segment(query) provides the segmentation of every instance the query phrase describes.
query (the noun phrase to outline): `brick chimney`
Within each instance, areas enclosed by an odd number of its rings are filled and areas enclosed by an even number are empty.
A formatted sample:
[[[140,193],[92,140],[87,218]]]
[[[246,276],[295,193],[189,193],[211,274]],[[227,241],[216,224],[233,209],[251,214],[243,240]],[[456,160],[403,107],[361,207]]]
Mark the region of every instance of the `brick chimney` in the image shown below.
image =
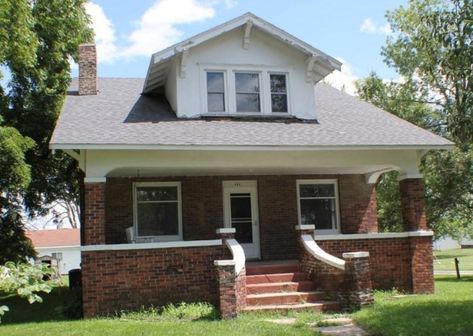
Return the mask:
[[[87,44],[80,44],[78,48],[79,60],[79,95],[97,95],[97,64],[96,45],[89,43]]]

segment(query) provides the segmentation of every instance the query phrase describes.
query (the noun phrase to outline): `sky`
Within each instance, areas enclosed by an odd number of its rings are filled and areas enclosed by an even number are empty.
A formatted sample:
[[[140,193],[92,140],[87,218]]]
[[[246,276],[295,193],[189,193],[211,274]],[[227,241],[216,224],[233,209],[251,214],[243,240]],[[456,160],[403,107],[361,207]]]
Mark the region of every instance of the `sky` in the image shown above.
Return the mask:
[[[248,12],[252,12],[258,16],[343,62],[342,72],[333,74],[327,79],[332,85],[354,94],[353,80],[367,76],[372,70],[385,79],[398,79],[397,74],[386,66],[380,53],[387,37],[392,33],[385,17],[386,11],[405,5],[407,1],[395,0],[264,0],[136,0],[132,1],[114,0],[93,0],[86,4],[87,11],[92,18],[96,39],[99,64],[98,75],[104,77],[145,77],[151,54],[189,37]],[[72,69],[73,76],[77,76],[77,66]]]

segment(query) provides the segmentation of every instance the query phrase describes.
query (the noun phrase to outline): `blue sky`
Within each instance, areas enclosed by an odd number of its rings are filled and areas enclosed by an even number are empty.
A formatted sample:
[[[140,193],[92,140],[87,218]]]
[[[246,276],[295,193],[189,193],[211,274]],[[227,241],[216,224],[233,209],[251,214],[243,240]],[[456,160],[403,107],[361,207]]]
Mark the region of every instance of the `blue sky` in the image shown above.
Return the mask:
[[[327,53],[344,61],[346,65],[335,81],[348,81],[365,76],[371,71],[376,71],[382,78],[397,78],[396,74],[384,64],[380,52],[390,31],[385,18],[386,11],[405,5],[407,1],[381,0],[324,0],[269,0],[143,0],[127,1],[105,0],[95,0],[87,3],[87,9],[93,18],[97,39],[99,58],[99,76],[120,77],[144,77],[149,61],[150,54],[170,45],[249,11],[268,21]],[[75,68],[72,75],[77,74]]]

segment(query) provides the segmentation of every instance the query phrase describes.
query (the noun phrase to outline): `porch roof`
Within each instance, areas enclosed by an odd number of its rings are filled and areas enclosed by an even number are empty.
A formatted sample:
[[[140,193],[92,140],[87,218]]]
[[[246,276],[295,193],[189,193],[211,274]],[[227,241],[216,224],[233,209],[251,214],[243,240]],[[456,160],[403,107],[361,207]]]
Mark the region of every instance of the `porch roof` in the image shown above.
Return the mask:
[[[454,145],[449,141],[399,118],[368,103],[321,83],[315,84],[315,96],[318,121],[311,121],[285,118],[280,120],[260,118],[256,120],[242,119],[178,119],[163,96],[149,96],[140,94],[144,80],[133,78],[98,78],[98,95],[81,96],[77,95],[77,81],[73,81],[65,102],[50,144],[51,149],[131,149],[173,146],[185,149],[203,147],[222,148],[226,146],[252,148],[260,146],[278,148],[282,147],[341,148],[404,148],[421,149],[450,148]]]

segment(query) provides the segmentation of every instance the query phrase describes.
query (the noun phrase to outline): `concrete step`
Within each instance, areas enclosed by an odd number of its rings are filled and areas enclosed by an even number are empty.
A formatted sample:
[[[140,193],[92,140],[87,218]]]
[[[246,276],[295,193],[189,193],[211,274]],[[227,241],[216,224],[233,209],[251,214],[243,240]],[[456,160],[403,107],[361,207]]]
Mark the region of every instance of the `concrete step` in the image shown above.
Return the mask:
[[[249,275],[268,274],[291,273],[296,272],[300,272],[300,266],[298,262],[288,262],[280,264],[262,264],[258,263],[252,264],[246,264],[246,274]]]
[[[319,291],[308,291],[306,292],[300,292],[278,293],[273,293],[253,294],[247,295],[246,301],[248,306],[269,305],[285,305],[298,304],[308,302],[313,302],[323,300],[324,296],[324,293]]]
[[[341,307],[338,302],[328,301],[321,301],[319,302],[312,302],[297,304],[271,305],[248,306],[243,310],[252,312],[263,311],[274,311],[279,312],[286,313],[291,310],[308,310],[316,312],[333,312],[340,311]]]
[[[249,284],[274,283],[279,282],[292,282],[303,281],[307,280],[307,275],[302,272],[291,272],[289,273],[285,273],[265,274],[251,275],[247,275],[246,279],[246,283]]]
[[[247,294],[253,294],[274,293],[287,292],[308,291],[312,291],[316,288],[312,281],[300,281],[298,282],[285,282],[267,283],[251,284],[247,284]]]

